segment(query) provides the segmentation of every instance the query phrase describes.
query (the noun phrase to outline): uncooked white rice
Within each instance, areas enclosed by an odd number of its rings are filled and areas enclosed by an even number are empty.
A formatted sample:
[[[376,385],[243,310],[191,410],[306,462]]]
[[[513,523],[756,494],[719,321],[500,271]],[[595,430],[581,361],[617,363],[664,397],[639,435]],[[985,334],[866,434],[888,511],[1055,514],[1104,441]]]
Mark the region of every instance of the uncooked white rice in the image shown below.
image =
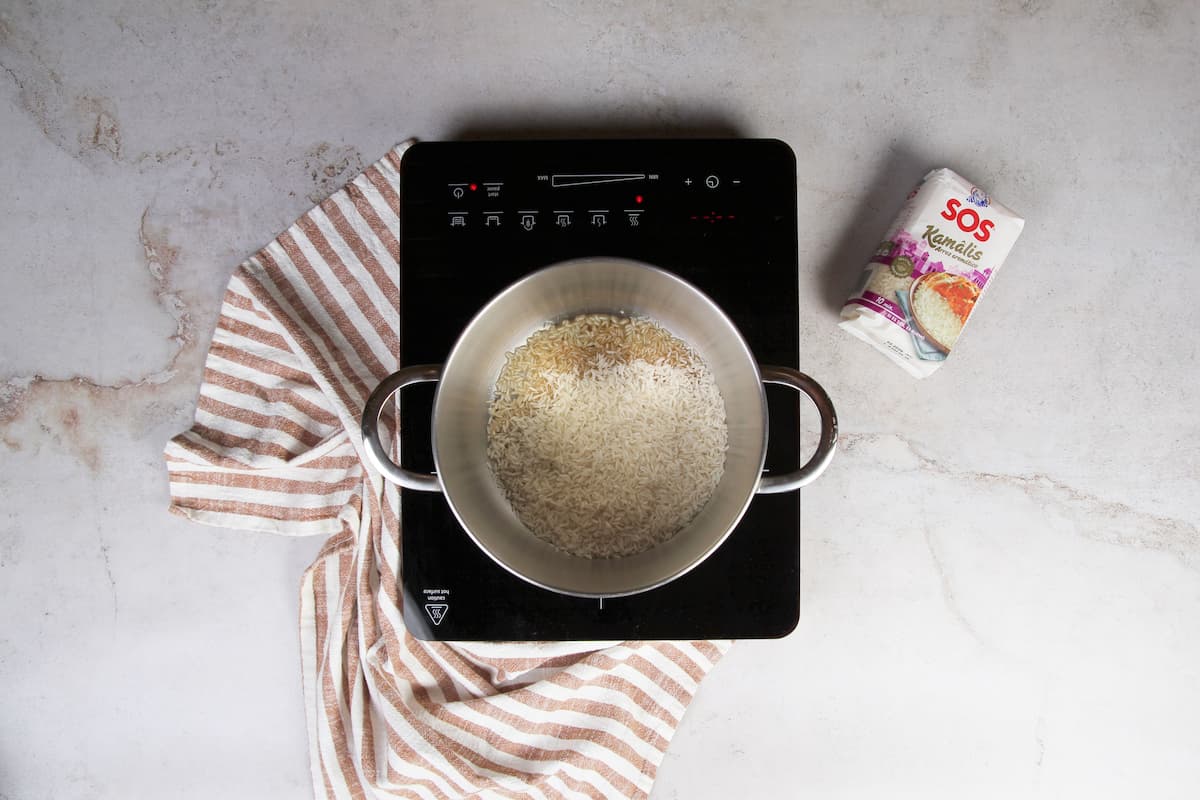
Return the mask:
[[[872,274],[864,287],[864,291],[871,291],[890,301],[895,302],[897,293],[901,292],[907,295],[913,283],[913,278],[908,276],[898,276],[889,269],[885,268],[877,268]]]
[[[723,475],[727,438],[725,406],[712,374],[698,355],[679,339],[648,319],[590,313],[540,330],[509,355],[497,381],[488,423],[488,459],[492,470],[518,517],[536,536],[571,554],[594,559],[637,554],[669,539],[695,517],[709,499]]]

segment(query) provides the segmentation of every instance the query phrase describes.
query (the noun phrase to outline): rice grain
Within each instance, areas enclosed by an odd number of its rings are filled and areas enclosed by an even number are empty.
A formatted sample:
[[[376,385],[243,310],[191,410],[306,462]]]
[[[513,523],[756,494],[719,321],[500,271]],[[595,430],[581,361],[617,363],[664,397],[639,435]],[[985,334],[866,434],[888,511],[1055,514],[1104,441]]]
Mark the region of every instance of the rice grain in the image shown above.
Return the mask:
[[[656,324],[643,318],[588,314],[536,331],[523,345],[510,353],[496,383],[488,424],[488,464],[520,520],[537,536],[573,556],[604,558],[634,555],[669,539],[695,517],[711,496],[722,476],[728,437],[724,403],[711,372],[691,347]]]

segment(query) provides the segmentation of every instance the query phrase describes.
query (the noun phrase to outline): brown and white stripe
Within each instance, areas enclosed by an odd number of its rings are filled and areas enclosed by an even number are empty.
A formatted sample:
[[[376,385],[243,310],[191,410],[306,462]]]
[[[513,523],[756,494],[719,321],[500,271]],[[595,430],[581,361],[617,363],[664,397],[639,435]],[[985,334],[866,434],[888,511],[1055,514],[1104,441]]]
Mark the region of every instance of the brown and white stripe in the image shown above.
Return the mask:
[[[727,649],[729,642],[426,643],[406,632],[399,609],[399,490],[364,465],[357,421],[370,389],[398,366],[398,234],[400,145],[242,264],[230,281],[208,357],[193,428],[171,440],[166,449],[173,511],[201,523],[290,535],[325,535],[329,539],[302,581],[300,630],[313,785],[317,796],[333,798],[646,798],[666,748],[700,680]]]

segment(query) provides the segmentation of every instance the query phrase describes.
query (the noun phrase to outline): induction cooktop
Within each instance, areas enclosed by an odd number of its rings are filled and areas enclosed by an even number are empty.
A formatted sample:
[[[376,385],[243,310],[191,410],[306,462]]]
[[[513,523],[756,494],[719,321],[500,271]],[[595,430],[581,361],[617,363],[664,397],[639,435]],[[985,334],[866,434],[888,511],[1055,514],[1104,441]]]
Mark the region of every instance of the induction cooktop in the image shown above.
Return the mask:
[[[781,140],[723,140],[659,140],[434,142],[414,144],[403,156],[400,233],[401,365],[443,363],[462,329],[489,299],[518,278],[555,262],[587,256],[627,257],[673,271],[712,297],[738,326],[760,363],[798,367],[798,286],[795,157]],[[624,640],[780,637],[792,631],[799,619],[800,492],[756,496],[731,536],[699,566],[664,586],[628,597],[589,599],[563,595],[531,585],[491,561],[464,532],[441,494],[401,490],[401,572],[405,623],[416,637],[433,640]],[[400,400],[401,464],[411,469],[430,473],[433,384],[405,388]],[[796,469],[799,455],[799,395],[773,386],[767,388],[771,432],[765,468],[776,472]]]

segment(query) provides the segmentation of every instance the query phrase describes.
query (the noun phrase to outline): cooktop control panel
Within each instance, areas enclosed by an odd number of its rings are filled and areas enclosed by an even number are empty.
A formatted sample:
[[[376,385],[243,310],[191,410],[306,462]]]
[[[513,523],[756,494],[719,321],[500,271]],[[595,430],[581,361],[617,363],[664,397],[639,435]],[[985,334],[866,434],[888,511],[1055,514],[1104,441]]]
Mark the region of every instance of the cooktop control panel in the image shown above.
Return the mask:
[[[548,172],[499,178],[484,171],[479,175],[463,175],[445,184],[445,226],[452,231],[478,231],[497,235],[513,231],[526,238],[536,235],[563,235],[590,232],[598,235],[640,232],[645,226],[680,221],[675,213],[664,215],[667,210],[678,211],[684,203],[688,222],[729,227],[742,218],[742,200],[748,183],[738,170],[723,177],[715,172],[705,174],[702,168],[684,175],[648,170],[641,171],[581,172]]]
[[[794,163],[786,151],[793,170],[783,175],[762,172],[766,165],[748,153],[742,158],[735,152],[750,144],[760,151],[782,143],[736,141],[730,149],[701,152],[689,141],[675,151],[655,152],[636,142],[608,142],[593,156],[587,152],[587,143],[469,143],[469,150],[456,143],[418,144],[406,154],[404,190],[409,234],[428,237],[441,233],[537,241],[550,238],[587,236],[600,243],[606,237],[634,236],[648,229],[742,229],[787,209],[771,207],[772,187],[794,180]],[[441,158],[444,148],[462,148],[453,165]],[[776,158],[766,162],[778,166]]]

